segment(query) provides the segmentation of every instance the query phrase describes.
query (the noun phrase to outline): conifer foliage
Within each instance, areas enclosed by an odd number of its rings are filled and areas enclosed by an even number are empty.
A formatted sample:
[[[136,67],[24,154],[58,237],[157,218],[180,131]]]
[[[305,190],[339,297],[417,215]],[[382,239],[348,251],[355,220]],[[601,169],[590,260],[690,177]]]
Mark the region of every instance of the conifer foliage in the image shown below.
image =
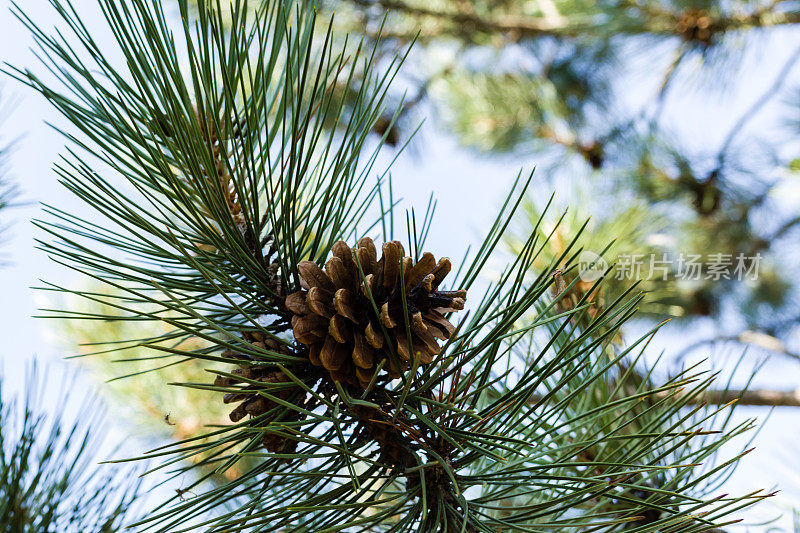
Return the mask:
[[[63,23],[52,36],[18,8],[17,12],[36,37],[45,66],[57,74],[58,83],[27,69],[12,74],[39,92],[71,122],[70,148],[56,169],[62,183],[91,209],[85,216],[49,206],[40,227],[51,236],[42,245],[54,260],[114,288],[116,292],[70,291],[120,311],[91,318],[168,324],[170,329],[156,337],[107,340],[119,349],[147,346],[162,352],[152,368],[202,359],[210,370],[208,382],[162,385],[189,387],[237,404],[227,424],[142,455],[187,475],[186,490],[149,512],[136,528],[157,531],[419,531],[427,532],[576,531],[701,532],[730,522],[730,514],[760,498],[758,493],[737,497],[719,494],[719,485],[736,460],[714,460],[720,446],[752,425],[730,426],[729,411],[685,407],[711,383],[709,377],[690,372],[656,385],[624,370],[640,359],[647,337],[625,349],[615,342],[618,326],[634,314],[641,297],[629,291],[588,314],[592,287],[569,309],[558,308],[551,292],[557,265],[572,273],[578,250],[571,246],[543,270],[532,269],[542,248],[535,230],[490,284],[482,277],[533,177],[518,179],[481,244],[450,274],[451,262],[425,250],[425,237],[437,228],[429,211],[421,225],[409,214],[405,243],[394,237],[397,203],[384,171],[374,167],[379,148],[368,137],[385,111],[386,94],[402,57],[375,64],[373,50],[321,31],[313,9],[285,0],[198,3],[193,10],[182,0],[177,26],[158,0],[97,0],[117,47],[101,46],[68,0],[51,0]],[[245,457],[250,467],[223,482],[208,473],[233,469]],[[354,99],[333,89],[357,79],[358,93]]]
[[[75,380],[62,382],[60,395],[53,394],[59,389],[33,364],[28,370],[24,395],[18,396],[2,387],[9,378],[0,374],[0,531],[19,533],[58,533],[70,531],[102,533],[122,530],[134,517],[131,506],[138,492],[139,479],[133,469],[126,468],[115,471],[108,466],[98,467],[97,447],[101,443],[100,432],[104,420],[96,402],[88,401],[73,413],[67,412],[67,406],[75,407],[67,391]],[[55,400],[55,408],[47,408]]]

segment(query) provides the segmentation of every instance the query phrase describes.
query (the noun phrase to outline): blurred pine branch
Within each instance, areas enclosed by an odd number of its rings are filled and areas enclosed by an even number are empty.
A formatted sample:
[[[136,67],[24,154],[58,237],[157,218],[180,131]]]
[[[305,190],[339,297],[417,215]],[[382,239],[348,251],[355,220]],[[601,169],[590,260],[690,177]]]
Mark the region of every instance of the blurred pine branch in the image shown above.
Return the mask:
[[[69,378],[62,380],[61,393],[54,395],[53,381],[34,364],[28,368],[24,393],[8,393],[7,376],[0,376],[0,530],[17,533],[59,533],[69,531],[102,533],[122,531],[136,519],[131,507],[138,493],[140,480],[135,469],[98,466],[97,450],[102,441],[103,415],[96,401],[87,401],[73,413],[68,410],[78,407],[70,399],[73,394],[70,390],[75,382]]]
[[[763,258],[758,280],[678,281],[674,267],[665,282],[643,278],[643,287],[653,294],[645,310],[651,318],[712,319],[718,334],[708,340],[736,338],[745,330],[772,337],[798,351],[794,337],[800,310],[797,263],[790,258],[798,236],[796,206],[786,209],[782,191],[792,188],[792,158],[784,155],[796,137],[796,129],[786,129],[784,124],[764,124],[765,109],[780,103],[797,71],[798,52],[787,51],[785,63],[773,80],[764,80],[765,91],[741,109],[722,110],[735,118],[719,146],[708,144],[716,125],[712,119],[693,137],[678,127],[694,121],[682,109],[691,94],[714,100],[739,88],[743,79],[756,79],[772,51],[784,53],[784,42],[796,46],[780,27],[794,27],[799,20],[798,3],[791,1],[608,1],[540,0],[524,2],[463,2],[456,0],[325,0],[320,6],[338,15],[339,27],[384,37],[383,51],[413,39],[420,44],[404,71],[413,105],[404,106],[391,132],[398,145],[408,140],[416,118],[432,108],[437,113],[437,126],[471,149],[492,155],[533,156],[560,198],[578,212],[603,210],[604,222],[588,231],[594,241],[616,241],[618,247],[675,263],[680,256],[701,255],[703,273],[712,268],[715,254]],[[657,230],[625,232],[631,204],[662,222]],[[632,82],[647,90],[655,83],[655,93],[634,109],[630,103]],[[585,201],[563,184],[577,181],[590,185],[595,194]],[[737,309],[736,322],[744,324],[740,331],[732,331],[725,309]],[[627,286],[612,282],[609,291],[619,293]],[[548,199],[535,194],[534,202],[541,205]],[[769,134],[782,127],[778,140]],[[526,228],[538,220],[534,213]]]

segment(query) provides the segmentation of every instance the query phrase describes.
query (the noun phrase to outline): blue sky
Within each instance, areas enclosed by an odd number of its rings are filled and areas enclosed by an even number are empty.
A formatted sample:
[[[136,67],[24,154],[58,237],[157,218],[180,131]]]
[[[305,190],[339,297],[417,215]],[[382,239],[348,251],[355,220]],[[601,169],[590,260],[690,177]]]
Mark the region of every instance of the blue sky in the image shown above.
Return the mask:
[[[11,104],[1,132],[5,142],[20,136],[10,160],[10,173],[30,203],[5,215],[14,222],[9,240],[2,244],[12,263],[0,270],[0,281],[4,302],[0,309],[3,344],[0,353],[2,368],[12,387],[19,386],[25,364],[34,357],[54,363],[56,373],[62,368],[60,360],[65,355],[55,343],[47,321],[32,318],[46,298],[31,289],[42,279],[67,285],[76,285],[76,278],[34,249],[34,237],[42,237],[28,221],[39,214],[38,201],[53,203],[66,210],[80,212],[83,208],[58,185],[52,167],[63,147],[63,140],[45,122],[62,123],[46,103],[10,79],[2,82],[4,99]],[[438,131],[434,119],[423,125],[421,140],[412,152],[401,155],[392,172],[397,193],[405,198],[407,204],[423,211],[432,189],[438,200],[437,227],[429,237],[430,246],[439,255],[460,256],[467,243],[476,243],[497,205],[521,168],[529,171],[538,163],[534,155],[519,155],[494,158],[460,148],[454,140]],[[800,34],[795,30],[777,30],[769,43],[749,50],[734,87],[705,96],[677,94],[668,101],[664,121],[699,149],[715,150],[738,117],[729,109],[742,109],[759,97],[800,43]],[[787,480],[787,499],[797,501],[800,489],[800,461],[789,453],[800,435],[800,409],[779,408],[757,439],[758,452],[748,456],[726,489],[770,488],[780,480]],[[21,67],[35,64],[29,48],[32,43],[24,28],[9,14],[7,0],[0,0],[0,37],[2,60]],[[775,359],[760,375],[759,384],[790,389],[800,383],[800,365]],[[774,127],[783,119],[780,99],[769,106],[762,119],[749,125],[750,130],[763,132],[762,137],[767,144],[786,135]],[[629,86],[628,104],[634,110],[653,95],[654,80],[639,76],[621,81]],[[25,0],[25,8],[39,24],[46,28],[55,22],[46,0]],[[693,337],[668,327],[657,340],[670,351]],[[787,209],[800,209],[800,185],[795,181],[779,193]],[[103,25],[98,11],[90,8],[94,2],[81,2],[87,25],[103,35]],[[553,187],[543,179],[535,181],[534,193],[548,197]],[[768,410],[748,407],[740,414],[764,419]],[[127,436],[125,427],[117,423],[112,434],[117,437]],[[795,86],[800,85],[800,69],[791,78]],[[765,510],[763,516],[774,516],[775,509]],[[386,162],[395,154],[385,153],[382,159]],[[701,324],[694,337],[706,332]],[[764,527],[753,527],[751,531],[764,531]],[[93,386],[84,380],[83,384],[88,390]],[[648,58],[638,58],[644,65]]]

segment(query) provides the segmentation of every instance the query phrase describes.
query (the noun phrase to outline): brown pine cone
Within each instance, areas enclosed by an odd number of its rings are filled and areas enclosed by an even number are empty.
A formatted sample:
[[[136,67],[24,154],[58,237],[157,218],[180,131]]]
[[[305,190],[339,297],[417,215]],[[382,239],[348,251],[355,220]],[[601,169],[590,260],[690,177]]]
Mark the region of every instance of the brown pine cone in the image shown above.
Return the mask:
[[[221,356],[236,360],[239,367],[230,373],[243,379],[217,375],[214,385],[224,387],[239,387],[239,392],[225,394],[222,401],[227,404],[241,402],[228,416],[233,423],[241,421],[248,415],[255,417],[281,407],[278,403],[258,394],[257,390],[266,390],[270,394],[288,402],[300,388],[279,387],[269,388],[268,384],[292,383],[291,379],[278,368],[259,365],[253,365],[250,357],[232,350],[227,350]],[[284,438],[278,435],[269,434],[262,437],[262,444],[267,450],[277,453],[295,451],[298,441]],[[281,345],[259,332],[244,332],[243,339],[257,347],[280,350]],[[293,409],[277,415],[273,422],[284,422],[298,420],[301,414]],[[268,386],[255,385],[250,381],[257,381]],[[298,401],[303,403],[305,395],[303,393]]]
[[[416,465],[413,455],[402,445],[410,439],[399,428],[396,421],[392,421],[388,415],[378,409],[361,405],[354,405],[351,412],[357,417],[367,436],[378,443],[384,459],[394,466],[400,468],[408,468]]]
[[[396,241],[384,243],[379,261],[373,240],[363,237],[354,250],[341,240],[332,246],[333,256],[323,269],[313,262],[303,261],[298,266],[302,289],[286,297],[286,306],[294,315],[292,319],[293,332],[297,341],[309,347],[309,356],[312,364],[326,368],[334,380],[366,387],[372,378],[380,361],[387,360],[385,367],[390,377],[399,377],[412,360],[412,353],[418,355],[421,364],[429,364],[441,349],[437,340],[447,340],[455,329],[443,314],[463,309],[467,291],[438,291],[439,286],[451,269],[450,259],[442,258],[437,262],[432,254],[426,252],[415,265],[411,257],[405,257],[402,245]],[[410,346],[405,321],[406,311],[411,333]]]

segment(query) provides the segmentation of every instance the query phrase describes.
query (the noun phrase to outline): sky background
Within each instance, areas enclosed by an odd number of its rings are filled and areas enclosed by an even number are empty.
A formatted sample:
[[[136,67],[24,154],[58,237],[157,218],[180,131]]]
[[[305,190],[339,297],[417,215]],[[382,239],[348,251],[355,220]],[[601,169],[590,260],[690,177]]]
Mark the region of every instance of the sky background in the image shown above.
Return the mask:
[[[63,362],[64,350],[48,320],[33,318],[39,307],[47,307],[47,295],[33,289],[42,279],[72,287],[78,283],[75,275],[51,261],[35,247],[35,239],[44,237],[29,221],[40,214],[39,202],[51,203],[71,212],[84,212],[84,208],[59,185],[52,168],[64,146],[61,136],[46,124],[64,124],[42,99],[6,76],[1,88],[7,110],[0,134],[3,142],[18,139],[7,166],[12,178],[20,187],[26,204],[3,215],[3,221],[12,221],[11,234],[1,246],[10,264],[0,268],[0,320],[3,342],[0,354],[5,381],[11,390],[21,390],[25,366],[34,358],[49,363],[52,374],[60,374],[72,367]],[[436,223],[427,242],[441,256],[459,257],[468,244],[478,242],[504,195],[521,169],[528,172],[538,164],[535,154],[494,157],[482,155],[459,147],[454,139],[440,131],[434,117],[423,124],[418,141],[395,164],[392,171],[396,194],[405,198],[405,204],[423,211],[432,190],[438,201]],[[665,109],[664,121],[695,149],[714,153],[737,118],[729,109],[744,109],[763,94],[790,55],[800,46],[800,34],[794,29],[775,30],[770,40],[748,51],[742,70],[735,75],[736,83],[725,90],[703,95],[674,91]],[[780,512],[780,505],[800,504],[800,458],[794,453],[800,440],[800,408],[776,408],[755,441],[757,451],[747,456],[725,489],[732,492],[779,486],[784,491],[774,503],[748,515],[751,531],[767,531],[767,526],[753,525]],[[29,34],[9,13],[9,1],[0,0],[0,59],[15,66],[35,66]],[[800,365],[774,356],[760,373],[754,385],[790,390],[800,385]],[[779,98],[772,102],[761,118],[747,127],[764,142],[786,138],[784,102]],[[657,338],[657,346],[671,353],[709,332],[708,325],[699,322],[691,333],[669,323]],[[631,110],[638,109],[657,90],[654,82],[645,76],[622,73],[619,82],[625,86]],[[51,27],[56,22],[46,0],[25,0],[25,9],[41,27]],[[135,450],[140,444],[134,428],[110,417],[110,441],[127,440],[127,449]],[[567,205],[566,193],[543,176],[535,178],[533,192],[541,199],[555,192],[560,205]],[[90,0],[80,1],[87,26],[96,30],[100,41],[105,33],[101,16]],[[800,210],[800,185],[796,179],[777,193],[786,209]],[[741,407],[739,417],[766,419],[770,409]],[[710,349],[704,354],[735,363],[741,350],[712,354]],[[90,393],[97,385],[82,378],[76,387]],[[786,86],[800,86],[800,70],[796,68]],[[381,158],[386,165],[396,154],[388,149]],[[659,58],[637,58],[642,66]],[[630,328],[631,338],[645,325]],[[789,523],[785,519],[774,525],[784,528]],[[747,360],[754,363],[762,359],[755,355]]]

